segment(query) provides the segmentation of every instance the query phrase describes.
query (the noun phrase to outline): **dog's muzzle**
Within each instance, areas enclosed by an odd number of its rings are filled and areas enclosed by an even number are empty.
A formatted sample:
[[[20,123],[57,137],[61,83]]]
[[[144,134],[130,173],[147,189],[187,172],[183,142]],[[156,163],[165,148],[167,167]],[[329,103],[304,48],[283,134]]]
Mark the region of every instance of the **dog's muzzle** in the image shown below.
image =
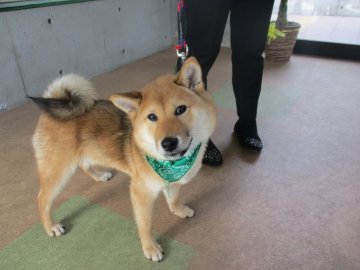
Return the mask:
[[[178,158],[184,156],[187,152],[191,144],[192,140],[191,138],[190,141],[188,145],[184,147],[183,142],[182,144],[180,143],[178,138],[176,137],[165,137],[161,142],[161,147],[164,152],[165,156],[167,156],[169,158]]]
[[[179,141],[176,137],[165,137],[161,142],[161,146],[165,152],[172,152],[178,147]]]

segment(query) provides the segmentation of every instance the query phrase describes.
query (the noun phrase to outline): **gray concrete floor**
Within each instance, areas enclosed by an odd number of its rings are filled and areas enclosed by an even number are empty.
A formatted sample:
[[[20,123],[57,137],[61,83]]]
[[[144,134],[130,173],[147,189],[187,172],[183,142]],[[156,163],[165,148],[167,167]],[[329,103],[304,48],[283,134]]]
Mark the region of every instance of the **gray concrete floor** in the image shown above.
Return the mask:
[[[189,265],[190,269],[360,269],[360,94],[359,63],[293,55],[290,62],[282,65],[266,64],[258,116],[259,133],[264,143],[264,148],[260,156],[250,154],[240,148],[232,132],[236,117],[230,85],[231,77],[230,50],[223,49],[209,76],[209,90],[214,96],[219,108],[219,122],[213,140],[224,154],[224,165],[219,168],[203,167],[197,179],[183,189],[184,199],[198,212],[193,219],[181,220],[170,213],[163,198],[157,201],[153,225],[156,230],[193,247],[196,253]],[[36,169],[30,141],[39,113],[36,107],[31,103],[0,114],[0,248],[6,246],[39,220],[36,204],[38,188]],[[92,79],[103,99],[111,93],[139,89],[146,83],[160,75],[173,72],[175,58],[173,50],[168,50]],[[128,178],[119,173],[111,182],[104,184],[96,183],[79,172],[59,197],[56,205],[77,194],[132,219],[132,213],[128,190]]]

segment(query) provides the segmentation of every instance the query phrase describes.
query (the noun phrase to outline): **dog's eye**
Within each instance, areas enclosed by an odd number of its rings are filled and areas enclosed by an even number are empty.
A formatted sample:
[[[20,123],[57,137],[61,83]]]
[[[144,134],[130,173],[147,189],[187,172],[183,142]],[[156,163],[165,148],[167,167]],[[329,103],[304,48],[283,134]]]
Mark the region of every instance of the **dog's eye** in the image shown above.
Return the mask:
[[[158,119],[158,117],[154,114],[152,113],[148,115],[147,118],[151,121],[157,121]]]
[[[175,115],[178,115],[176,116],[183,114],[187,109],[188,108],[184,105],[181,105],[177,107],[175,111]]]

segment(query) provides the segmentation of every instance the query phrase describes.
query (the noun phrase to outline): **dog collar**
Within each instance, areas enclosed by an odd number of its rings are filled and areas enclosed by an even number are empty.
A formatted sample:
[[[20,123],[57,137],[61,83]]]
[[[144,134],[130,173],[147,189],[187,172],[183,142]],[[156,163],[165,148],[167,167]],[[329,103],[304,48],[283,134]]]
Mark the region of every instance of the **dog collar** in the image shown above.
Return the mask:
[[[200,149],[201,142],[190,155],[181,158],[173,161],[165,160],[157,160],[153,158],[146,155],[146,158],[149,164],[153,169],[164,181],[167,187],[169,183],[179,181],[192,167],[195,162]]]

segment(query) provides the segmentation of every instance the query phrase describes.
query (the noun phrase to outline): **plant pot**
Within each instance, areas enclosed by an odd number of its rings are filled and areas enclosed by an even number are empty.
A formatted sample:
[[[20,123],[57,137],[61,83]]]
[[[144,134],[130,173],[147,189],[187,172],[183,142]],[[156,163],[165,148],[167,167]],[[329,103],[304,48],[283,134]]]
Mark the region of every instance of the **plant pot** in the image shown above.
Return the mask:
[[[265,49],[265,60],[272,62],[285,62],[289,61],[293,51],[296,41],[297,36],[300,29],[300,24],[296,22],[288,22],[287,26],[283,27],[277,27],[280,31],[286,33],[285,37],[278,37],[270,42],[270,44],[266,44]]]

